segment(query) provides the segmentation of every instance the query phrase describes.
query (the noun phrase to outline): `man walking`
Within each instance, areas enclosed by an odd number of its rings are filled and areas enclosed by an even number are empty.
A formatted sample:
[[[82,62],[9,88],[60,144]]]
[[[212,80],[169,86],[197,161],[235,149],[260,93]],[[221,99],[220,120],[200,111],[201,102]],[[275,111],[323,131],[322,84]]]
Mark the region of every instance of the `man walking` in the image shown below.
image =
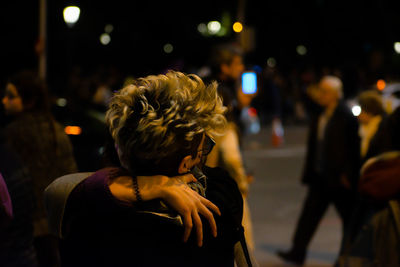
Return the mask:
[[[293,239],[292,248],[286,252],[280,251],[276,254],[284,260],[299,265],[303,265],[307,252],[307,248],[323,216],[332,202],[341,217],[344,230],[352,210],[354,191],[357,184],[360,154],[359,149],[358,124],[356,119],[341,100],[343,94],[341,80],[334,76],[325,76],[320,80],[317,101],[322,107],[322,112],[311,120],[306,158],[302,182],[308,186],[308,191]]]

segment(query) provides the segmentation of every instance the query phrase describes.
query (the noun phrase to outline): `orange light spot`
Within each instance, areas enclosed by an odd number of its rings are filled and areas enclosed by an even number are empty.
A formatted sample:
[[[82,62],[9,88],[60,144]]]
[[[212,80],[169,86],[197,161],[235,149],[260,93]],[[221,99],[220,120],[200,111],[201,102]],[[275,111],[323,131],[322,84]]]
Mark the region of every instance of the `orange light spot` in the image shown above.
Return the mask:
[[[377,81],[377,88],[379,91],[383,91],[386,86],[386,82],[383,80],[381,79]]]
[[[66,126],[64,130],[67,135],[80,135],[82,131],[82,129],[78,126]]]
[[[233,29],[236,33],[240,33],[243,29],[243,25],[239,22],[235,22],[233,25]]]

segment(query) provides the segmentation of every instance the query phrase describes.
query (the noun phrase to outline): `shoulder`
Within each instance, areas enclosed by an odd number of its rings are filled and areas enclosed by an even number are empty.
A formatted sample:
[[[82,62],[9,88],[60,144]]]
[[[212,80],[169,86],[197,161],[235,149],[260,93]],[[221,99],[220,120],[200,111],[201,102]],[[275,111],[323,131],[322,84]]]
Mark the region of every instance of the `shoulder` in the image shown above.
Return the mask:
[[[243,199],[237,184],[233,178],[228,174],[228,172],[218,167],[214,168],[204,167],[204,174],[208,177],[207,182],[207,187],[206,194],[207,198],[216,204],[220,208],[222,213],[224,213],[224,210],[228,211],[234,215],[241,218],[243,211]]]
[[[344,102],[340,102],[337,107],[335,111],[332,119],[337,123],[341,125],[350,126],[354,126],[354,127],[358,126],[358,122],[357,118],[353,115],[350,109]]]

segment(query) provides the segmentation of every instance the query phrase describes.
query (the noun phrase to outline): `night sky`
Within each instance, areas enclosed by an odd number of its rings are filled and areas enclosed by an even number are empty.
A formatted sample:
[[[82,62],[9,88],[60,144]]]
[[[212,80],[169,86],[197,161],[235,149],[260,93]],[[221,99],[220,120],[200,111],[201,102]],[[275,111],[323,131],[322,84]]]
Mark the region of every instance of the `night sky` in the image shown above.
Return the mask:
[[[127,74],[142,75],[161,71],[179,59],[183,59],[187,68],[199,67],[207,63],[207,58],[211,47],[218,43],[235,40],[236,34],[231,31],[224,37],[204,37],[197,30],[198,23],[206,23],[211,20],[221,20],[223,16],[230,18],[232,23],[236,20],[238,1],[146,1],[105,0],[93,1],[54,1],[48,0],[48,81],[55,84],[75,66],[79,66],[89,72],[101,66],[114,66]],[[368,59],[373,51],[382,51],[385,57],[384,63],[396,70],[398,60],[393,49],[393,43],[400,40],[400,21],[398,17],[399,4],[394,1],[330,0],[296,1],[281,0],[277,1],[262,1],[246,0],[245,24],[255,30],[255,48],[246,55],[246,64],[264,66],[267,58],[274,57],[280,67],[339,66],[347,64],[362,66],[368,63]],[[1,58],[4,70],[0,75],[2,83],[11,74],[20,69],[36,67],[37,63],[34,47],[38,34],[38,1],[6,1],[1,8],[2,41]],[[75,3],[82,9],[78,23],[72,28],[67,27],[63,20],[62,11],[64,7]],[[111,41],[106,47],[100,43],[99,38],[107,24],[113,24],[114,30],[110,33]],[[296,48],[299,44],[307,47],[307,54],[303,56],[296,55]],[[174,49],[171,54],[166,54],[162,47],[167,43],[173,44]]]

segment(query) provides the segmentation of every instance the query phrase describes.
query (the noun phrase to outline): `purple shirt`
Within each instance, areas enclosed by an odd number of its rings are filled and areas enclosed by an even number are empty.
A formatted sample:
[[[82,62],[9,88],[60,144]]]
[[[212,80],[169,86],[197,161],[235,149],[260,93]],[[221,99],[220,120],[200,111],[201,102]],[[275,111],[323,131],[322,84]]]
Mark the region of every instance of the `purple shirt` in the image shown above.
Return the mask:
[[[0,223],[7,221],[13,218],[12,205],[9,193],[8,192],[6,184],[1,174],[0,175],[0,219],[1,219]]]

